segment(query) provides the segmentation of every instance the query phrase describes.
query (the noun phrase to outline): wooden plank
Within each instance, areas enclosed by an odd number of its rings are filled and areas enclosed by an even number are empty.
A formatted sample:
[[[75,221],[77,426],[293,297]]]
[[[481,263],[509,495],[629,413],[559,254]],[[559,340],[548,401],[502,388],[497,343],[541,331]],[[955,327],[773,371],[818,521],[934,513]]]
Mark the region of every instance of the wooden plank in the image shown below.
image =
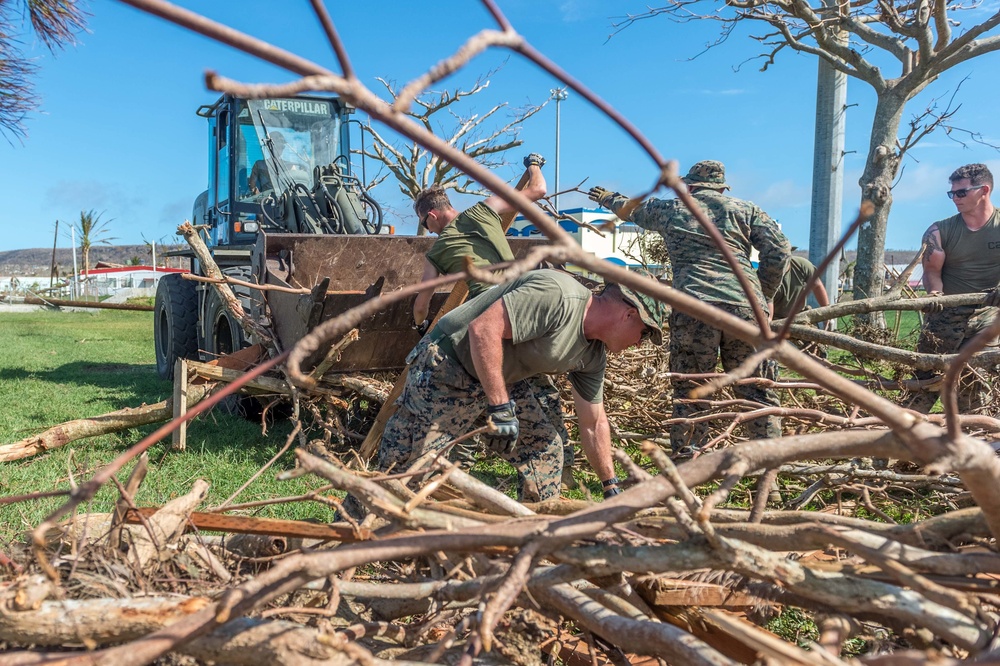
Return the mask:
[[[387,399],[383,404],[359,451],[360,457],[364,460],[370,459],[377,451],[387,422],[396,411],[396,401],[403,391],[409,367],[408,365],[397,378]],[[464,302],[468,294],[468,286],[465,280],[455,284],[449,297],[439,310],[428,330],[432,329],[443,316]],[[508,230],[517,214],[515,210],[501,216],[501,223],[504,231]],[[526,187],[529,177],[527,169],[516,187],[519,192]]]
[[[351,526],[341,526],[293,520],[284,520],[199,512],[191,512],[189,523],[198,530],[291,537],[325,539],[343,542],[352,542],[370,538],[370,533],[364,530],[357,534]],[[143,518],[148,518],[158,511],[161,507],[144,507],[130,510],[125,514],[125,522],[132,524],[141,524]]]
[[[681,606],[722,607],[732,609],[753,607],[761,602],[759,597],[716,584],[680,579],[654,579],[648,590],[643,590],[643,596],[650,604],[658,606]]]
[[[216,365],[194,361],[188,361],[189,367],[200,380],[214,381],[230,383],[246,374],[242,371],[225,367],[221,364]],[[249,394],[266,395],[284,395],[291,396],[292,392],[288,384],[282,380],[262,375],[246,383],[241,390]],[[309,391],[314,394],[328,396],[338,408],[345,409],[349,406],[339,397],[342,392],[338,389],[317,386]]]
[[[173,420],[182,419],[187,411],[188,385],[188,375],[187,360],[183,358],[178,358],[175,363],[173,397]],[[186,447],[186,441],[187,421],[181,421],[180,425],[172,434],[172,449],[176,451],[184,451]]]
[[[803,666],[812,666],[825,663],[842,663],[839,659],[817,650],[807,651],[782,639],[771,632],[761,628],[741,617],[721,611],[704,610],[700,612],[703,621],[753,650],[767,662]]]

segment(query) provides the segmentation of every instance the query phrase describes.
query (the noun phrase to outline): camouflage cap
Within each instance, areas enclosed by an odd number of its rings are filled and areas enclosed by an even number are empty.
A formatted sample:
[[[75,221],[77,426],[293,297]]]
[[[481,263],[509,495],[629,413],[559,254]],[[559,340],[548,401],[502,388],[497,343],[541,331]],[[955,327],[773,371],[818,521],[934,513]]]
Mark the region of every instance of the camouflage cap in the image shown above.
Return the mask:
[[[725,168],[722,162],[714,160],[705,160],[696,163],[690,169],[687,175],[683,179],[688,185],[721,190],[731,189],[725,181]]]
[[[632,290],[624,285],[618,284],[619,289],[625,302],[637,309],[642,320],[650,331],[652,343],[660,347],[663,343],[662,328],[666,310],[664,304],[649,296]]]

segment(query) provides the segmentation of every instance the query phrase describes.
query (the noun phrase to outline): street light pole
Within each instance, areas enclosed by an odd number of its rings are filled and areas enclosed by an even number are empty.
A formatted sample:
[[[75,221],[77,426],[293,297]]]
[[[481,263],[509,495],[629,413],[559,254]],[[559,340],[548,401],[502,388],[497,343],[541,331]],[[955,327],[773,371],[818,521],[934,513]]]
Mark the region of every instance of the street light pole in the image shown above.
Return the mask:
[[[560,152],[560,103],[566,100],[568,96],[566,88],[550,89],[551,99],[556,101],[555,147],[555,162],[554,166],[555,172],[555,185],[554,208],[559,212],[559,206],[558,193],[560,190],[559,170]]]

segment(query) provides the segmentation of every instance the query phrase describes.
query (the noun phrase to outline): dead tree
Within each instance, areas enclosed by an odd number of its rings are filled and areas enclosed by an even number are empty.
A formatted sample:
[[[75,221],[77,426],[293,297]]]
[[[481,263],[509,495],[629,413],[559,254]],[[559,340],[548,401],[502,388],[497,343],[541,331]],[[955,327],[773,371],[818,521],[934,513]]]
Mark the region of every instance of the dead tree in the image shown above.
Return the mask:
[[[951,105],[943,109],[931,108],[921,111],[901,134],[900,128],[906,104],[949,69],[974,58],[1000,49],[1000,34],[993,33],[1000,24],[1000,10],[958,32],[960,11],[972,9],[973,5],[948,0],[907,2],[864,0],[852,3],[830,0],[776,1],[732,0],[722,9],[705,0],[672,0],[667,4],[630,17],[615,24],[618,29],[645,18],[665,16],[680,23],[703,18],[721,23],[719,44],[741,23],[761,24],[768,31],[753,37],[767,49],[759,56],[764,62],[762,72],[770,66],[781,51],[789,49],[821,58],[839,71],[869,85],[877,96],[865,169],[860,179],[861,199],[872,202],[876,208],[870,222],[859,233],[854,296],[858,299],[882,295],[884,278],[884,255],[887,223],[892,203],[892,187],[898,175],[903,156],[922,138],[943,125],[950,133]],[[896,62],[895,72],[884,71],[886,62]],[[966,13],[972,22],[978,19],[971,11]]]
[[[542,109],[545,104],[509,109],[506,102],[494,105],[483,114],[467,114],[459,110],[463,101],[486,90],[490,82],[488,78],[480,78],[468,89],[457,89],[422,94],[412,101],[416,108],[405,113],[428,131],[440,136],[486,168],[495,169],[505,164],[504,153],[523,144],[519,137],[522,123]],[[370,123],[361,126],[373,141],[372,146],[358,152],[383,164],[390,171],[372,179],[369,186],[377,185],[392,175],[403,195],[412,200],[422,190],[434,184],[466,194],[483,194],[483,190],[474,179],[414,141],[393,140]],[[398,96],[398,88],[395,83],[379,77],[379,81],[394,101]],[[502,111],[507,111],[507,117],[500,126],[491,125]],[[417,235],[425,235],[427,230],[420,228]]]

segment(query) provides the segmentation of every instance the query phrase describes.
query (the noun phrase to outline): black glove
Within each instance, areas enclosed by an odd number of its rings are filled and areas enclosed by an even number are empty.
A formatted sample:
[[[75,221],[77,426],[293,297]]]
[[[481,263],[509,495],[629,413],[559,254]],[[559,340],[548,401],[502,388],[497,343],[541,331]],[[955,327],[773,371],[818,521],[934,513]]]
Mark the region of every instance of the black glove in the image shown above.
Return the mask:
[[[519,423],[515,413],[516,406],[513,400],[506,403],[489,406],[487,412],[489,419],[496,431],[488,434],[484,439],[486,447],[499,455],[510,455],[514,450],[519,434]]]
[[[986,295],[984,299],[983,305],[989,307],[1000,307],[1000,287],[996,287],[985,292]]]
[[[533,165],[537,165],[540,168],[545,165],[546,161],[544,157],[537,153],[532,153],[523,158],[523,164],[526,169],[527,168]]]
[[[611,199],[617,196],[621,196],[616,192],[612,192],[604,188],[597,186],[593,186],[588,193],[588,197],[592,200],[603,206]]]
[[[923,307],[922,310],[925,314],[935,314],[943,311],[944,307],[940,302],[933,302]],[[944,296],[941,292],[934,291],[927,294],[930,297]]]
[[[425,318],[421,323],[414,326],[413,328],[418,331],[418,332],[422,338],[427,332],[429,328],[430,324],[429,320]]]

